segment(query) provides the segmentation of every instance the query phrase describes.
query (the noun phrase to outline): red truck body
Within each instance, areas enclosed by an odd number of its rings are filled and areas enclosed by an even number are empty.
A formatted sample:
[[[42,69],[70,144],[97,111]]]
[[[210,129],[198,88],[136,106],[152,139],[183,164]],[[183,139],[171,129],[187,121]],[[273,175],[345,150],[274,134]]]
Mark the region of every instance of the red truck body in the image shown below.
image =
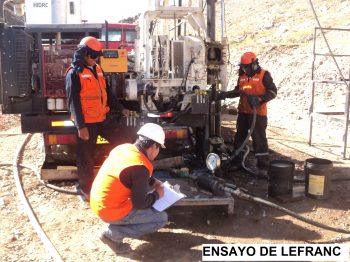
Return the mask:
[[[111,49],[117,49],[121,48],[125,49],[129,52],[133,52],[134,48],[135,39],[137,35],[136,28],[136,24],[131,24],[118,23],[114,24],[108,24],[108,28],[105,24],[102,27],[101,37],[100,40],[103,46],[103,48],[107,48],[106,36],[108,32],[108,48]]]

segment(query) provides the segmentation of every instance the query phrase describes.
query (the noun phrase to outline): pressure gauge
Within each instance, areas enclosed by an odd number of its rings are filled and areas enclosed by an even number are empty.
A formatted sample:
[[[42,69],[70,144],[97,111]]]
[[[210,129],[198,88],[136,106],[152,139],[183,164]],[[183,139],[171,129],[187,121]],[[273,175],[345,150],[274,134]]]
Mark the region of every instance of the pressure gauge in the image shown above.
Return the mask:
[[[213,171],[220,167],[221,162],[220,158],[217,154],[213,153],[212,153],[208,154],[208,155],[206,159],[206,164],[207,168],[211,171]]]

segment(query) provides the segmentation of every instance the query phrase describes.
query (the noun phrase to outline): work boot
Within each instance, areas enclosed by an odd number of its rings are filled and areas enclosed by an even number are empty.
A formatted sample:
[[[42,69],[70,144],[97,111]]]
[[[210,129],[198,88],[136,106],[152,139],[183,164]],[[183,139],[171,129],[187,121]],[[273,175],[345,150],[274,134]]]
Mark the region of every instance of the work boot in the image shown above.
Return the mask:
[[[80,191],[80,194],[82,201],[86,202],[90,202],[90,194],[83,191]]]
[[[109,246],[115,253],[119,254],[123,254],[128,253],[132,251],[129,245],[125,243],[122,242],[122,240],[116,241],[111,239],[106,232],[103,232],[100,237],[100,240],[105,244]]]
[[[258,176],[263,178],[267,178],[268,174],[268,170],[270,163],[269,157],[268,155],[262,155],[264,156],[259,156],[255,157],[257,158]]]
[[[267,170],[270,164],[269,156],[268,155],[265,155],[261,156],[256,156],[257,162],[257,167],[260,169],[265,169]]]
[[[244,154],[240,153],[231,160],[230,161],[228,165],[228,170],[231,171],[236,171],[240,169],[242,167],[243,155]]]
[[[78,196],[82,202],[89,202],[90,200],[90,195],[89,191],[87,192],[82,189],[79,184],[80,183],[76,183],[75,185],[77,194],[78,194]]]

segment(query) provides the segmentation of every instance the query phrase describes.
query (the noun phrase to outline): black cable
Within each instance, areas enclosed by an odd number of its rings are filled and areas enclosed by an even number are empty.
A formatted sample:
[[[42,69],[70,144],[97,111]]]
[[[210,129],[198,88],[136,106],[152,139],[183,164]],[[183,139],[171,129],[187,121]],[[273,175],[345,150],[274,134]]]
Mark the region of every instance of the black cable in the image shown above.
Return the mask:
[[[26,166],[28,165],[18,164],[18,166],[24,168],[28,169],[32,171],[36,174],[39,179],[39,182],[43,185],[49,188],[59,192],[74,195],[78,195],[80,194],[76,191],[73,191],[65,189],[62,188],[49,183],[45,182],[39,178],[39,174],[38,171],[35,170],[34,167]],[[12,164],[6,163],[0,163],[0,166],[13,166]]]
[[[18,150],[14,159],[13,164],[13,174],[18,195],[21,201],[26,214],[28,217],[32,225],[38,236],[50,254],[54,261],[58,262],[62,262],[63,260],[57,250],[51,242],[45,232],[42,228],[39,221],[35,214],[33,209],[30,204],[25,194],[22,183],[20,175],[18,171],[20,153],[21,153],[24,146],[31,136],[31,134],[27,134],[27,135]]]
[[[241,145],[237,150],[235,150],[233,157],[231,155],[231,159],[232,159],[237,156],[238,156],[240,152],[241,152],[248,142],[251,135],[255,127],[257,114],[256,109],[256,107],[253,107],[253,117],[251,126],[247,135],[245,139]]]
[[[181,90],[186,91],[186,84],[187,80],[191,65],[192,65],[193,62],[194,64],[194,59],[193,57],[190,61],[189,65],[188,65],[185,77],[183,78],[180,86],[180,90],[183,89]]]
[[[242,199],[256,203],[262,204],[269,207],[276,209],[287,214],[304,222],[327,230],[336,232],[341,233],[350,234],[350,231],[344,229],[336,228],[326,225],[302,216],[286,208],[282,207],[264,199],[257,197],[244,193],[239,189],[234,190],[234,189],[225,186],[224,191],[232,194],[232,195]]]
[[[73,195],[82,195],[82,194],[76,191],[73,191],[65,189],[62,188],[49,183],[47,183],[41,180],[40,182],[45,186],[48,188],[52,189],[59,192],[68,194]]]
[[[191,107],[190,107],[186,109],[175,116],[168,122],[173,123],[181,117],[188,114],[192,109]]]

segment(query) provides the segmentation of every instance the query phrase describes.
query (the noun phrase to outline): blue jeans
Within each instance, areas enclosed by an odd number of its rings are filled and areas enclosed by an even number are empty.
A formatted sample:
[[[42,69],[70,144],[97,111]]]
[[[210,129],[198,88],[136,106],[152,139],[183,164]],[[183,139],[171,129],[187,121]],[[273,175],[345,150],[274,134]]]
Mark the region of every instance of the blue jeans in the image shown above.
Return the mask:
[[[134,209],[125,217],[119,220],[111,222],[106,222],[109,223],[108,229],[105,233],[108,237],[114,241],[119,242],[125,237],[136,238],[149,233],[155,232],[161,228],[165,226],[168,221],[168,216],[166,212],[158,212],[152,208],[147,209],[142,209],[138,210]]]

